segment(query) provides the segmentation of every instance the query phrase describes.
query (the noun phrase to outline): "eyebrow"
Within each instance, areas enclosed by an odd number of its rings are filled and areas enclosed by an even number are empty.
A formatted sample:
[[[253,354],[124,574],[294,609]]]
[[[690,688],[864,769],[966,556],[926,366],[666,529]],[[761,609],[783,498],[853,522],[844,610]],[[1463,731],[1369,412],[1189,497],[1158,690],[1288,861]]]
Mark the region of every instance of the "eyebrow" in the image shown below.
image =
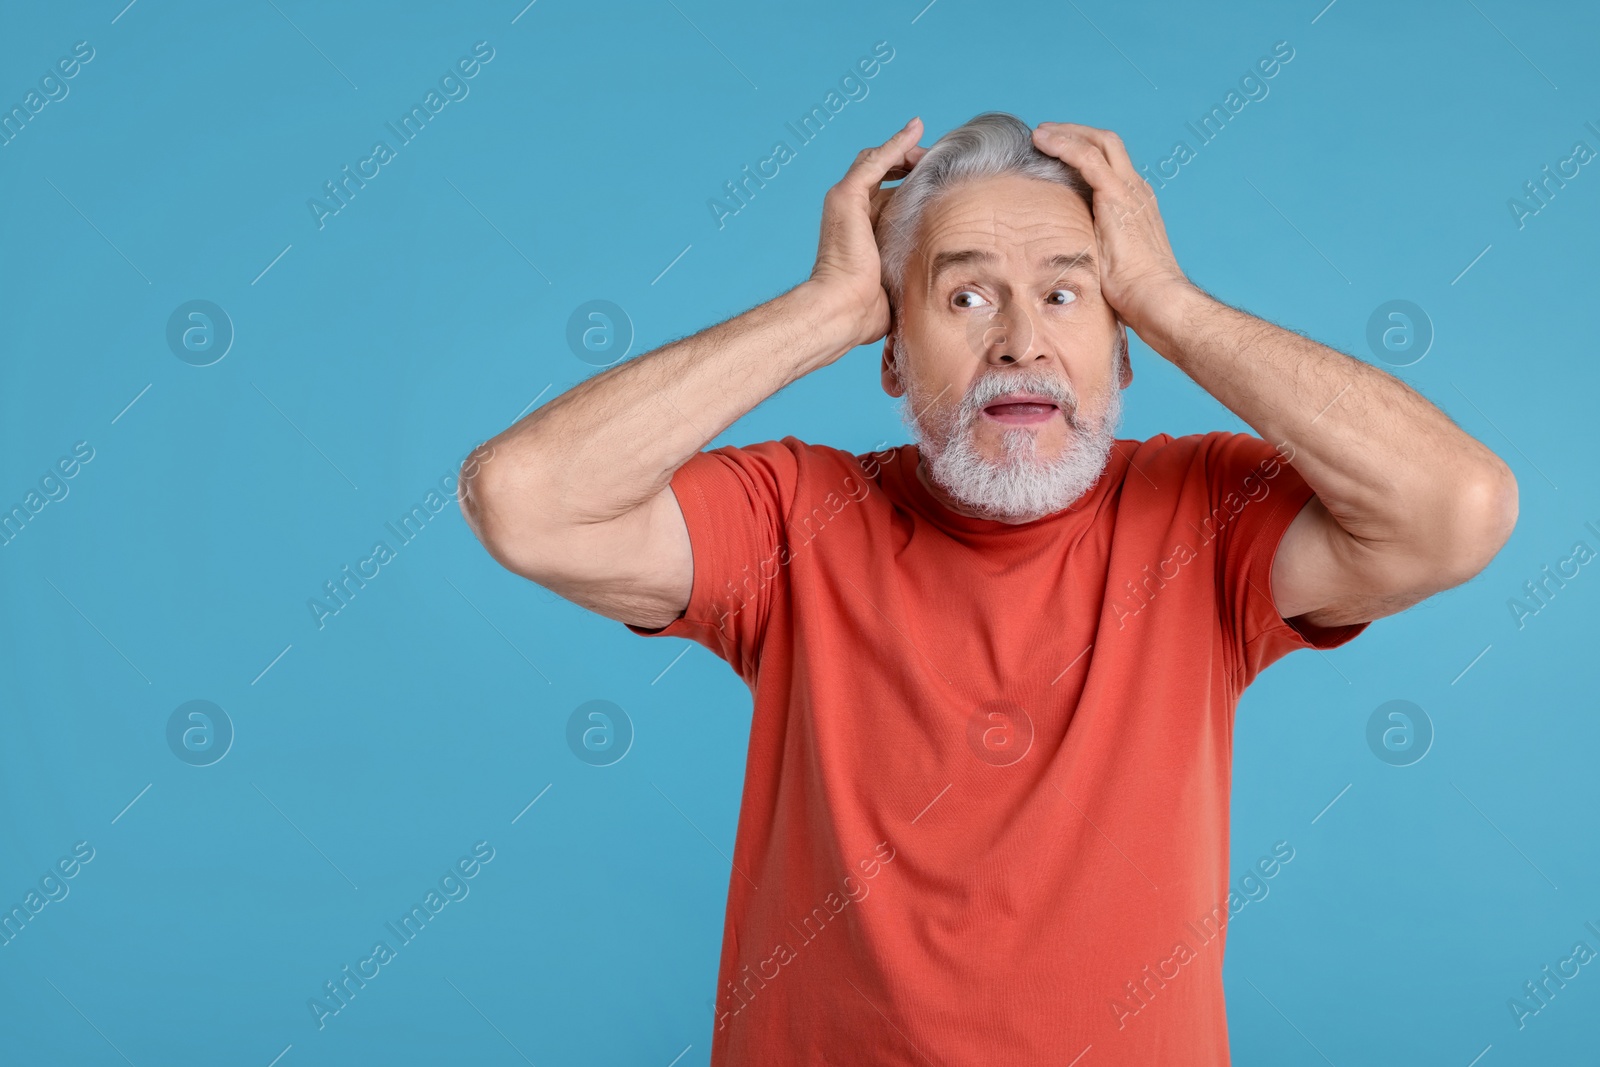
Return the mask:
[[[957,266],[992,263],[996,257],[992,252],[976,249],[956,249],[937,253],[930,262],[930,278],[934,283],[948,270]],[[1058,276],[1074,271],[1093,274],[1097,272],[1097,264],[1090,250],[1086,249],[1075,253],[1058,253],[1047,258],[1041,263],[1045,268],[1058,271]]]

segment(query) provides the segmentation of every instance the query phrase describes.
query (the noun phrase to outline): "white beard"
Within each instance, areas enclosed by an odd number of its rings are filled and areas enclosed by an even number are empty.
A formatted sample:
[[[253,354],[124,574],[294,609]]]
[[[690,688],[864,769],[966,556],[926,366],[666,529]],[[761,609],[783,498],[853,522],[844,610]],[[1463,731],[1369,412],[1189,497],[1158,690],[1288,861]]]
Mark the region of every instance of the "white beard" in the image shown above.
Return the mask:
[[[952,498],[983,517],[1014,523],[1031,521],[1067,508],[1090,490],[1104,473],[1122,414],[1122,390],[1112,382],[1105,411],[1098,420],[1080,417],[1079,399],[1064,378],[1045,372],[1008,369],[990,372],[974,380],[958,410],[942,418],[925,413],[933,398],[924,398],[913,382],[902,380],[908,389],[900,405],[901,417],[916,438],[930,479]],[[975,432],[983,407],[1003,395],[1016,390],[1036,391],[1059,401],[1070,432],[1062,452],[1051,460],[1038,457],[1036,428],[1008,428],[1002,434],[1003,456],[998,462],[985,458],[976,447]],[[901,368],[910,366],[909,352],[897,342]]]

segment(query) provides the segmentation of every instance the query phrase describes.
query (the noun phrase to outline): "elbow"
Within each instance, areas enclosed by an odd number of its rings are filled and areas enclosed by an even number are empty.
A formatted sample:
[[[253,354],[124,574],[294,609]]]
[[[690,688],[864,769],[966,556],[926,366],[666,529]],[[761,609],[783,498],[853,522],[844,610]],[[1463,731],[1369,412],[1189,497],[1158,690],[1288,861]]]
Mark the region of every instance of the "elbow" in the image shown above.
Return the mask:
[[[529,506],[542,497],[528,473],[504,454],[496,455],[491,444],[477,449],[463,464],[458,478],[457,501],[464,520],[482,545],[497,562],[518,573],[527,573],[532,561],[524,559],[530,531],[536,529],[539,508]]]
[[[487,464],[494,454],[492,443],[485,443],[474,450],[463,462],[458,473],[456,492],[458,505],[466,522],[481,542],[484,538],[484,519],[487,512],[486,503],[488,492]]]
[[[1509,466],[1496,457],[1495,463],[1481,476],[1467,484],[1459,493],[1452,565],[1452,585],[1462,584],[1483,571],[1508,542],[1514,530],[1519,512],[1518,483]]]

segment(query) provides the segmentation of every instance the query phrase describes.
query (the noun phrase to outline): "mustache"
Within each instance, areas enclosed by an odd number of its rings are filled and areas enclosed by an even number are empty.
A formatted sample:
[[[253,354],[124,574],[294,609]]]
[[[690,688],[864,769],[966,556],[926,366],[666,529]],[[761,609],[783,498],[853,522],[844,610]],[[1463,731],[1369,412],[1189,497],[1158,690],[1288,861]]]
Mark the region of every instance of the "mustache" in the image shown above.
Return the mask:
[[[1068,381],[1048,373],[1010,370],[987,373],[973,381],[961,403],[959,417],[963,425],[975,421],[984,408],[1001,397],[1014,392],[1028,392],[1051,399],[1059,405],[1068,421],[1074,426],[1078,426],[1079,396]]]

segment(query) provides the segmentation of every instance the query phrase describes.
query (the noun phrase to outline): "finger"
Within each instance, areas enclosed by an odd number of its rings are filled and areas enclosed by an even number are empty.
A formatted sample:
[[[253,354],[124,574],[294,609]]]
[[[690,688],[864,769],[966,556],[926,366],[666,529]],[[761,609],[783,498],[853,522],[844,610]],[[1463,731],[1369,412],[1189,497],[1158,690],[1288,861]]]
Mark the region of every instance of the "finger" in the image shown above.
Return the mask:
[[[1070,122],[1045,122],[1038,125],[1039,134],[1035,138],[1035,143],[1056,133],[1070,140],[1076,138],[1094,145],[1122,185],[1130,199],[1142,210],[1155,200],[1155,188],[1134,169],[1133,160],[1121,139],[1112,131]]]
[[[1137,183],[1143,180],[1134,166],[1122,140],[1115,132],[1080,124],[1047,122],[1040,124],[1040,129],[1049,130],[1053,129],[1073,134],[1086,140],[1098,147],[1115,173],[1128,182]]]
[[[1074,131],[1061,128],[1062,124],[1049,124],[1033,130],[1033,139],[1036,147],[1076,168],[1091,185],[1096,193],[1114,193],[1124,190],[1124,184],[1099,145]]]
[[[922,124],[919,117],[914,119],[880,146],[862,150],[839,184],[850,191],[865,194],[876,188],[890,171],[898,167],[908,167],[908,155],[910,150],[917,147],[916,142],[922,131]]]
[[[896,181],[907,177],[922,157],[926,155],[928,149],[921,146],[914,146],[906,152],[905,165],[893,167],[884,177],[884,181]]]
[[[1067,123],[1045,123],[1034,131],[1034,142],[1040,149],[1076,167],[1093,188],[1098,200],[1121,206],[1122,210],[1132,207],[1141,212],[1154,198],[1154,190],[1132,167],[1131,161],[1117,136],[1111,132]]]
[[[882,186],[869,194],[868,218],[875,232],[885,207],[896,192],[897,186]]]

